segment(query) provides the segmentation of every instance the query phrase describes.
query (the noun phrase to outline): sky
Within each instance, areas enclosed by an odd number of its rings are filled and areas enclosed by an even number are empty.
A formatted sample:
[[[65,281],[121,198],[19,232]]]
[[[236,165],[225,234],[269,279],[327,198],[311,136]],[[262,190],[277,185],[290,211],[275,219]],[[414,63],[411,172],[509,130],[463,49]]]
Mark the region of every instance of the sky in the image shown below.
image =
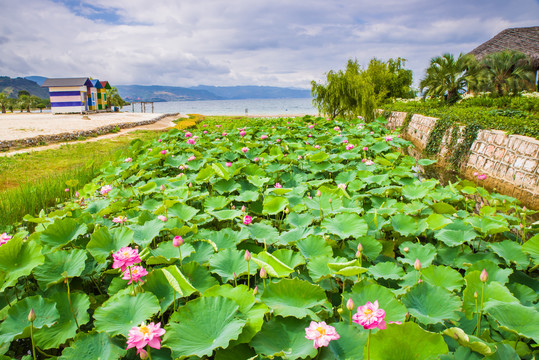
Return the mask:
[[[455,54],[468,52],[506,28],[515,27],[539,26],[539,0],[249,0],[0,0],[0,76],[90,77],[107,80],[114,85],[167,85],[188,87],[199,85],[231,86],[238,85],[262,85],[310,89],[311,81],[322,81],[329,70],[345,69],[347,59],[356,59],[364,68],[373,57],[383,60],[400,57],[407,59],[406,66],[413,71],[415,85],[419,83],[431,58],[447,52]]]

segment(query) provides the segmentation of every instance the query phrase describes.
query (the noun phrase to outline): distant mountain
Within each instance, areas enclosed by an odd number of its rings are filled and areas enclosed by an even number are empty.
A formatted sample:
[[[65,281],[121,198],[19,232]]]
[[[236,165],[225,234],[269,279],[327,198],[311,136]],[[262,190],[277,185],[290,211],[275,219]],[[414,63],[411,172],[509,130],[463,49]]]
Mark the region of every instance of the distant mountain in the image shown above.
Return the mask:
[[[191,87],[191,89],[201,90],[205,90],[225,99],[267,99],[290,98],[310,98],[311,94],[310,90],[306,90],[266,86],[225,86],[221,87],[200,85],[201,86]]]
[[[12,78],[5,76],[0,76],[0,92],[7,92],[11,98],[17,98],[19,91],[24,90],[28,91],[32,95],[36,96],[43,99],[49,99],[49,94],[48,89],[40,87],[36,82],[23,78]]]
[[[153,101],[157,102],[172,101],[183,101],[206,100],[217,100],[222,98],[212,93],[205,90],[197,90],[188,88],[169,86],[159,86],[153,85],[149,86],[135,85],[117,85],[116,87],[121,97],[128,101]]]
[[[48,77],[38,76],[27,76],[23,78],[25,79],[36,82],[37,84],[41,86],[43,83],[47,78]]]

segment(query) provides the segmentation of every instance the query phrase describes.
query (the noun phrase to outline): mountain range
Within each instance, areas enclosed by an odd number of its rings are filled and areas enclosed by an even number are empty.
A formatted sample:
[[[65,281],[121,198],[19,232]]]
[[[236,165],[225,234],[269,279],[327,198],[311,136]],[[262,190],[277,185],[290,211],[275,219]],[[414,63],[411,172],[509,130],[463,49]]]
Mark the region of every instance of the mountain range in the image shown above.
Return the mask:
[[[153,101],[157,102],[172,101],[220,100],[245,99],[266,99],[289,98],[310,98],[311,94],[309,90],[280,87],[266,86],[215,86],[201,85],[193,87],[166,86],[154,85],[120,85],[110,84],[117,88],[121,97],[128,101]],[[39,86],[45,81],[46,77],[38,76],[29,76],[24,78],[18,78],[0,77],[0,92],[7,88],[12,95],[16,97],[19,90],[27,90],[33,95],[43,98],[48,98],[48,90]]]

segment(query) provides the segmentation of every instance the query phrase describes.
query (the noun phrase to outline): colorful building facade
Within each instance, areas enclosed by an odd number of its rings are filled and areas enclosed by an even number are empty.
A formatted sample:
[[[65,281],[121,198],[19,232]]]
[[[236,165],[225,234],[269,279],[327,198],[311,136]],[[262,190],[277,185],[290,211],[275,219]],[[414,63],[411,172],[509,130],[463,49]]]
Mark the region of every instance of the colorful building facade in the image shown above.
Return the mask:
[[[97,96],[98,106],[98,110],[104,110],[108,108],[107,91],[108,90],[112,88],[108,82],[109,81],[100,81],[102,88],[98,90]]]
[[[82,78],[50,78],[45,80],[45,82],[40,86],[49,88],[50,99],[51,103],[51,109],[52,113],[82,113],[89,110],[88,99],[88,89],[93,86],[89,78],[84,77]]]

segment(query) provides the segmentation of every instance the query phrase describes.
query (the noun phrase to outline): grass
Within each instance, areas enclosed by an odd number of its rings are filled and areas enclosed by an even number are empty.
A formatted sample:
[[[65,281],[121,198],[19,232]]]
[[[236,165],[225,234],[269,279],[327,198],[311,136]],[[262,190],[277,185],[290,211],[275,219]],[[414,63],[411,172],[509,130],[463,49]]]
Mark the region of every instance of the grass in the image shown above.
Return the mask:
[[[37,215],[41,209],[46,209],[74,194],[76,190],[92,180],[98,173],[103,164],[119,156],[128,149],[131,142],[137,138],[143,141],[158,138],[161,132],[151,131],[135,131],[110,139],[104,139],[96,142],[74,143],[63,145],[57,149],[52,149],[16,155],[11,157],[0,157],[0,229],[5,228],[10,224],[14,224],[21,221],[25,214]],[[72,180],[77,186],[67,186],[66,182]],[[64,192],[69,187],[70,193]]]

